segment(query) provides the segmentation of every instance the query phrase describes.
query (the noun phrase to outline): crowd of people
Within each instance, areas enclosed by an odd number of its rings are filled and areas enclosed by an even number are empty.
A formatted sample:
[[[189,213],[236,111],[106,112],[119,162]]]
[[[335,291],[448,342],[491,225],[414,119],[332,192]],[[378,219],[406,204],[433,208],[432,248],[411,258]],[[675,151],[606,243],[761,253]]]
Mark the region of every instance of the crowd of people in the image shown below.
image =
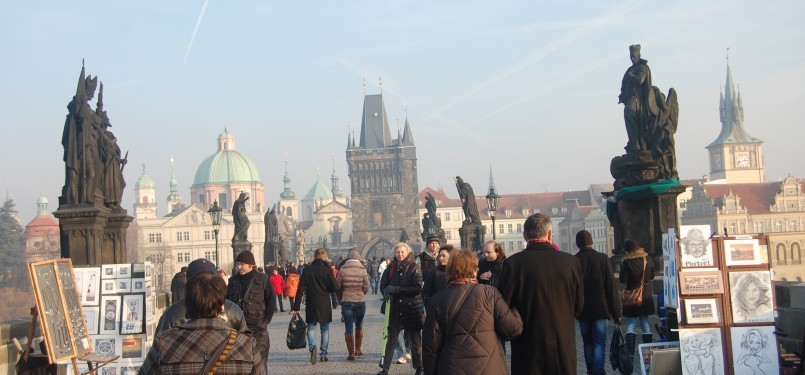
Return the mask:
[[[529,216],[522,227],[527,248],[508,257],[499,241],[487,241],[478,253],[440,243],[437,236],[427,236],[425,249],[417,256],[406,242],[394,245],[390,259],[364,259],[352,249],[345,259],[329,260],[326,248],[315,249],[313,261],[306,265],[268,265],[258,269],[252,252],[242,251],[235,260],[236,273],[224,281],[212,263],[202,258],[192,262],[173,278],[174,302],[160,319],[154,343],[140,372],[205,373],[266,373],[270,346],[267,327],[276,311],[285,312],[284,299],[288,301],[288,313],[300,314],[307,324],[307,342],[311,365],[329,361],[329,335],[334,309],[340,308],[348,362],[363,355],[364,321],[367,294],[380,294],[383,301],[381,312],[387,315],[386,338],[378,375],[388,375],[392,363],[410,363],[416,374],[573,374],[577,373],[576,328],[578,324],[588,374],[603,374],[608,321],[625,322],[625,340],[633,354],[638,326],[642,329],[642,342],[653,341],[646,317],[655,313],[650,280],[654,278],[654,267],[644,250],[635,241],[628,240],[620,280],[627,288],[644,287],[643,305],[622,307],[608,256],[593,249],[592,235],[584,229],[576,234],[577,254],[556,250],[550,218],[540,213]],[[510,343],[511,363],[506,362],[506,341]]]

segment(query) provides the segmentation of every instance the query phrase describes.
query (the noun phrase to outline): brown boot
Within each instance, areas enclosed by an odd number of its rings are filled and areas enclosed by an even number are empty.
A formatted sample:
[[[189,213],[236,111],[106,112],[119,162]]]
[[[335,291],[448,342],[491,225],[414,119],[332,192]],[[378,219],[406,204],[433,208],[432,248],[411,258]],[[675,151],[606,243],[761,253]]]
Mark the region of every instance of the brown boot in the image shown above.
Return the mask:
[[[354,334],[352,333],[345,333],[345,341],[347,346],[348,354],[348,360],[355,360],[354,352],[355,338]]]
[[[363,354],[361,350],[362,343],[364,335],[364,330],[361,328],[356,331],[355,336],[355,356],[363,356]]]

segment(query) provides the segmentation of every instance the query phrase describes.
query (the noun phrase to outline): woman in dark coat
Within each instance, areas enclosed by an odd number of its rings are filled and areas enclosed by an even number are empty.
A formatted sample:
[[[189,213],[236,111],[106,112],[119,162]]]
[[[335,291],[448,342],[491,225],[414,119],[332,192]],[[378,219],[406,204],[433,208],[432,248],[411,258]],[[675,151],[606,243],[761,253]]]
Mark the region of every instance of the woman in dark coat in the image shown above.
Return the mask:
[[[389,308],[388,338],[397,338],[402,329],[407,341],[411,343],[412,364],[416,371],[416,375],[424,374],[422,367],[422,343],[421,332],[424,322],[424,306],[421,294],[422,288],[422,275],[419,267],[408,244],[400,242],[394,246],[395,259],[385,271],[381,280],[381,289],[387,298],[385,308]],[[392,360],[396,340],[392,339],[387,340],[381,371],[377,375],[387,375]]]
[[[506,255],[502,246],[501,243],[495,240],[490,240],[485,243],[483,249],[483,258],[479,261],[477,278],[479,283],[488,285],[497,286],[497,278]]]
[[[625,341],[630,351],[634,353],[636,337],[635,326],[639,322],[642,332],[643,343],[652,343],[652,335],[648,320],[648,316],[656,313],[651,281],[655,276],[655,272],[653,262],[644,249],[633,240],[627,240],[624,244],[624,249],[627,253],[624,258],[619,277],[620,282],[625,284],[624,289],[637,289],[643,283],[642,305],[632,306],[622,306],[622,313],[625,323]]]
[[[449,260],[450,254],[453,249],[453,245],[445,245],[441,247],[437,256],[437,265],[425,277],[422,295],[425,306],[427,307],[432,296],[446,288],[447,282],[446,266]]]
[[[328,361],[329,331],[329,325],[332,320],[332,308],[330,298],[330,293],[334,293],[337,289],[336,280],[326,261],[327,257],[325,248],[315,249],[313,262],[309,266],[304,268],[304,272],[300,277],[300,281],[292,311],[298,313],[303,299],[306,301],[305,314],[305,320],[308,325],[308,345],[311,356],[311,363],[315,364],[318,360]],[[315,332],[318,324],[320,327],[321,338],[318,358],[316,357]]]
[[[433,297],[429,306],[423,334],[423,361],[425,368],[425,374],[482,374],[486,375],[509,374],[503,349],[498,337],[509,340],[519,335],[524,327],[518,312],[509,308],[496,288],[486,285],[478,285],[476,279],[478,260],[473,252],[457,249],[452,252],[447,267],[448,287]]]

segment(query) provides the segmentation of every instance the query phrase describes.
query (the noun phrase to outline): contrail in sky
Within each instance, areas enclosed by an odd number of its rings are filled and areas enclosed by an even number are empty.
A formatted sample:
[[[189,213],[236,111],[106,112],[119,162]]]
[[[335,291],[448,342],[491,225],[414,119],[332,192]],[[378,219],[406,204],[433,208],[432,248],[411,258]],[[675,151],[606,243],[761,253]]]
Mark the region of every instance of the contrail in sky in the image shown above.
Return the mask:
[[[210,0],[205,0],[199,15],[188,46],[183,62],[182,66],[184,67],[186,63],[193,45],[194,41],[203,18],[208,4]]]

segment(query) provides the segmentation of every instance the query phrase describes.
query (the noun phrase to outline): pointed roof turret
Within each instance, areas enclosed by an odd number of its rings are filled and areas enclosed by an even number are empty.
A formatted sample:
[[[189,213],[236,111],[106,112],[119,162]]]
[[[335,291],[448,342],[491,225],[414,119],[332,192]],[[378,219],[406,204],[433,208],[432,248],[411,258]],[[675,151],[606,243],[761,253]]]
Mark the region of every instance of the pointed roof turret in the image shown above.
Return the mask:
[[[331,179],[332,193],[334,199],[337,198],[343,197],[344,195],[342,191],[339,186],[339,179],[337,175],[336,176],[335,163],[335,157],[333,154],[333,166]]]
[[[727,68],[726,82],[724,90],[720,95],[720,120],[722,124],[722,128],[720,133],[716,140],[711,143],[708,147],[724,144],[735,143],[762,143],[763,141],[753,137],[746,132],[743,121],[744,121],[743,107],[740,92],[735,88],[729,64],[728,63]]]
[[[352,148],[353,147],[353,143],[352,134],[350,133],[348,133],[347,148],[348,150]]]
[[[175,175],[175,162],[172,156],[170,160],[171,164],[172,172],[170,182],[170,192],[167,198],[167,202],[171,203],[172,201],[177,203],[181,202],[181,197],[178,192],[178,181]]]
[[[403,135],[403,140],[402,145],[405,146],[415,146],[409,122],[407,117],[406,117]]]
[[[360,147],[369,149],[384,148],[392,144],[389,125],[382,94],[375,95],[365,95],[362,118],[360,142]]]
[[[285,162],[285,174],[283,178],[284,187],[284,191],[279,195],[283,199],[295,199],[295,193],[291,189],[291,180],[288,174],[288,161],[286,153]]]
[[[489,172],[489,186],[488,191],[491,192],[497,192],[495,187],[493,174],[491,165],[490,163]]]

